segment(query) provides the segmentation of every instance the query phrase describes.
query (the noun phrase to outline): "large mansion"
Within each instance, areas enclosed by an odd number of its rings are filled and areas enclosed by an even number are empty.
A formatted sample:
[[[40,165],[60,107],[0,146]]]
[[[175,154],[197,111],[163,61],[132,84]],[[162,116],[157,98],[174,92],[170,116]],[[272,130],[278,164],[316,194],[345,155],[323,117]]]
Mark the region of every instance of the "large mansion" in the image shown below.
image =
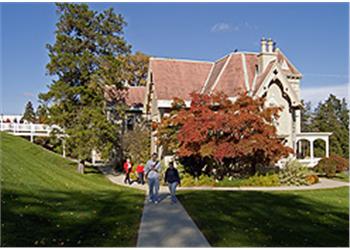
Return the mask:
[[[260,52],[233,52],[213,62],[162,58],[150,58],[147,87],[131,87],[129,92],[128,103],[131,107],[137,107],[148,120],[159,122],[165,114],[169,112],[173,98],[176,97],[185,100],[186,104],[190,106],[190,93],[195,92],[209,94],[222,90],[233,102],[238,93],[245,91],[253,97],[266,97],[266,106],[279,106],[283,108],[276,125],[278,134],[298,155],[301,150],[301,143],[297,142],[304,140],[309,142],[310,154],[304,161],[311,166],[316,164],[318,159],[314,158],[313,147],[314,141],[319,139],[325,141],[325,157],[329,154],[329,133],[312,133],[302,132],[300,127],[302,106],[300,96],[300,82],[303,76],[296,67],[288,59],[280,49],[275,47],[275,43],[271,40],[261,39]],[[157,151],[161,153],[161,149],[156,145],[156,137],[152,134],[152,152]]]

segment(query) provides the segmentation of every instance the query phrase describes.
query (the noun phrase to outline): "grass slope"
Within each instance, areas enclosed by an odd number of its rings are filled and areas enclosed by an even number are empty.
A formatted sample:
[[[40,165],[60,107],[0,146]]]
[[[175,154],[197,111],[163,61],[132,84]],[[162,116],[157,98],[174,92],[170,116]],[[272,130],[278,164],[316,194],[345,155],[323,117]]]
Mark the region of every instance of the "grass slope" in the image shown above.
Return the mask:
[[[116,186],[108,182],[105,177],[95,172],[84,175],[76,174],[76,164],[27,141],[21,138],[1,133],[1,152],[0,150],[2,196],[1,203],[1,246],[91,246],[136,246],[137,232],[142,212],[144,196],[142,192]]]
[[[183,191],[178,196],[185,208],[212,245],[218,247],[261,247],[265,246],[272,247],[299,247],[304,246],[323,247],[327,246],[332,247],[349,246],[349,191],[347,187],[327,190],[280,192],[256,192],[252,191],[240,192],[206,191],[197,192]]]

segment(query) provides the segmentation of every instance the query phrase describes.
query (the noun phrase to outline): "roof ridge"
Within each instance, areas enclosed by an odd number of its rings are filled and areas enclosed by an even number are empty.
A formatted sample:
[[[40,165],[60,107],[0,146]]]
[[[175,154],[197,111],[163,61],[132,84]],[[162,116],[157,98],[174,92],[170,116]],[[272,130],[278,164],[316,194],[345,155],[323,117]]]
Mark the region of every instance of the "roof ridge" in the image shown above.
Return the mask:
[[[150,57],[150,60],[156,60],[173,61],[189,62],[196,63],[207,63],[214,64],[214,62],[206,61],[197,60],[187,59],[182,59],[172,58],[156,57]]]
[[[214,64],[212,65],[207,77],[207,78],[204,83],[200,92],[202,94],[203,94],[205,89],[206,89],[206,87],[208,84],[209,80],[216,65],[216,63],[212,63]]]
[[[298,73],[292,73],[298,75],[302,75],[295,65],[289,60],[287,56],[283,53],[281,49],[277,48],[277,52],[278,54],[279,52],[286,61],[288,65],[289,62],[290,66]]]
[[[232,56],[232,54],[231,52],[225,62],[225,63],[221,69],[221,70],[216,79],[215,80],[214,84],[213,85],[209,91],[210,95],[213,92],[220,79],[220,77],[221,77],[229,62]]]

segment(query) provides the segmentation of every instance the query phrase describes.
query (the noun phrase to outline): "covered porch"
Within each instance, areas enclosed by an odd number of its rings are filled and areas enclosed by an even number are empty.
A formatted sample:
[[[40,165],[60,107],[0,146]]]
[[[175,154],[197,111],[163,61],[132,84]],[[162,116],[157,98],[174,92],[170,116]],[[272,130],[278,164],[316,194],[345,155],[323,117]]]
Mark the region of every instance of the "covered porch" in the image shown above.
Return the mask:
[[[308,166],[309,167],[313,167],[324,157],[329,157],[329,136],[333,133],[329,132],[305,132],[297,134],[296,133],[295,142],[295,154],[297,159],[302,163]],[[323,155],[317,154],[319,155],[315,156],[315,142],[319,140],[324,143],[324,150]]]

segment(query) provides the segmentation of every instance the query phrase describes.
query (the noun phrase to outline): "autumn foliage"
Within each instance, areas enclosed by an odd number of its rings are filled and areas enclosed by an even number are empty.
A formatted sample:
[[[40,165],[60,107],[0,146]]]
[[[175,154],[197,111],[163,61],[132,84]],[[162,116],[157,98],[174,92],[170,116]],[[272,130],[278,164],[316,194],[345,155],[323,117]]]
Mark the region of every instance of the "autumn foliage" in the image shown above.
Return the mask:
[[[284,146],[283,143],[276,133],[276,129],[273,125],[273,121],[278,118],[278,114],[281,109],[276,107],[264,108],[264,98],[253,98],[245,94],[241,94],[233,103],[228,97],[222,93],[218,93],[211,95],[202,95],[193,93],[190,108],[185,108],[184,102],[180,100],[174,100],[173,110],[168,117],[164,117],[158,127],[158,143],[165,147],[167,152],[176,153],[178,157],[196,159],[204,165],[210,162],[216,165],[224,168],[223,174],[226,168],[234,163],[238,163],[252,169],[254,173],[256,164],[268,166],[276,162],[283,157],[289,156],[287,155],[293,151],[288,147]]]

